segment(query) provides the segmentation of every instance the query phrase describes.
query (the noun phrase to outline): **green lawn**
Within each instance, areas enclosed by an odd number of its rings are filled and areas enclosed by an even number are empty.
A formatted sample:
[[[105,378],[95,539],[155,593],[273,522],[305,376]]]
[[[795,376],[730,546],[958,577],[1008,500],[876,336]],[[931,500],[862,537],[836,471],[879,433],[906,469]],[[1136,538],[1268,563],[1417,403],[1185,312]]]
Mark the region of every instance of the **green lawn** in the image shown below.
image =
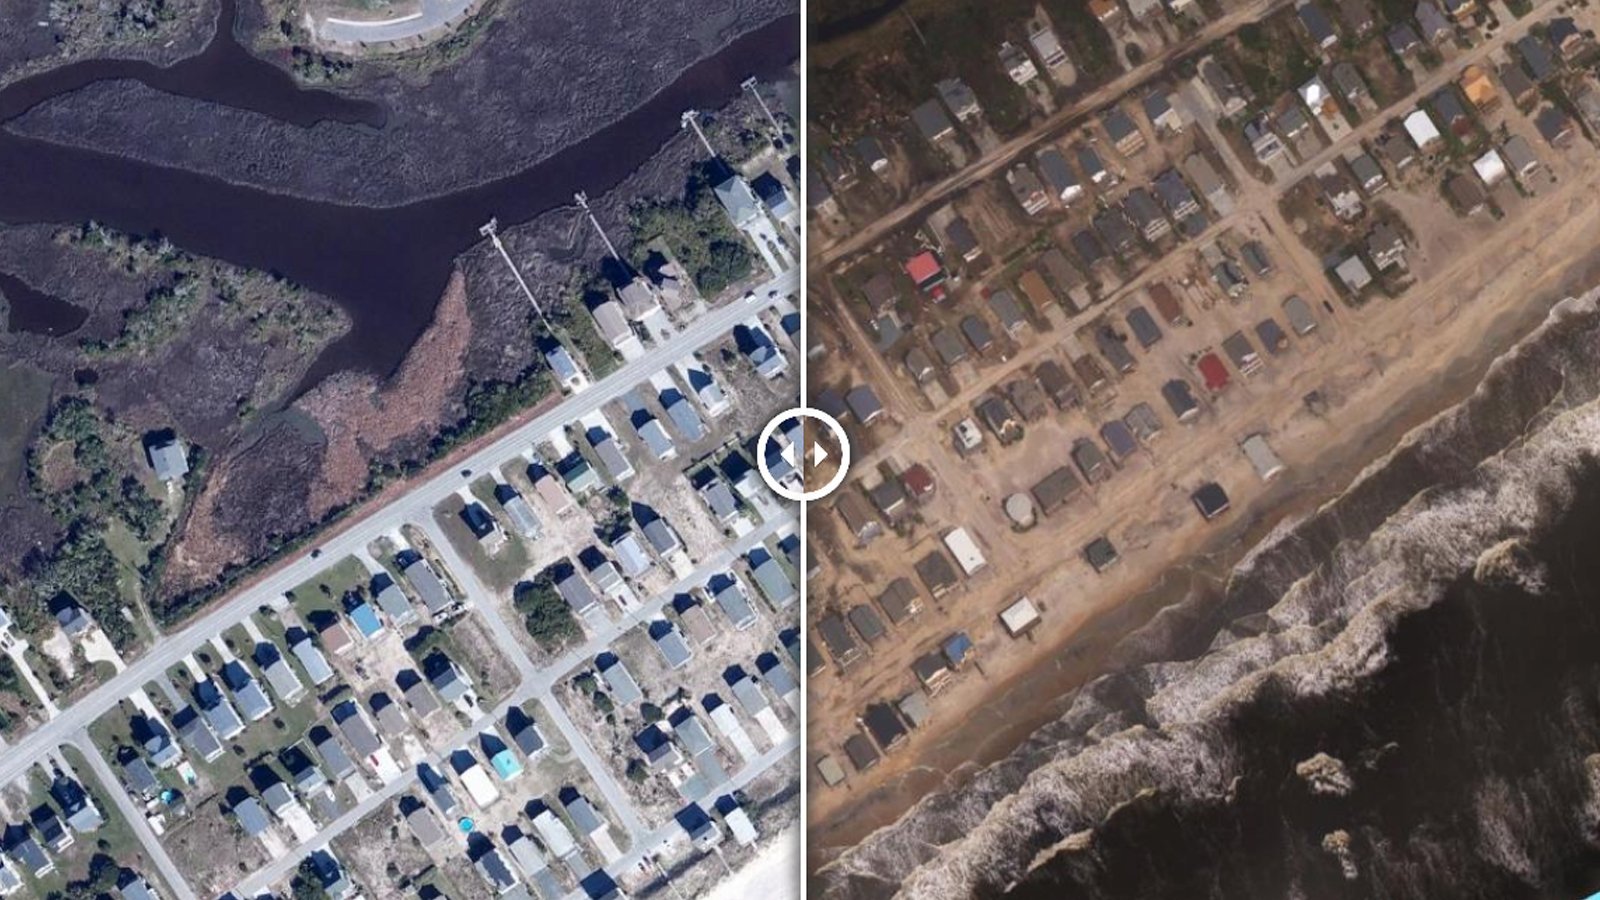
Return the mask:
[[[320,610],[342,612],[340,600],[346,593],[358,589],[364,594],[370,582],[370,576],[365,566],[352,555],[334,563],[307,581],[289,592],[299,610],[303,613]]]
[[[0,396],[7,400],[0,404],[0,502],[12,500],[14,488],[25,485],[22,476],[26,463],[28,445],[47,411],[53,378],[38,370],[19,364],[0,370]]]
[[[508,533],[505,544],[493,555],[486,553],[460,516],[466,504],[457,496],[451,496],[434,509],[435,522],[453,546],[491,587],[500,590],[507,590],[526,576],[531,562],[527,549],[518,538]]]

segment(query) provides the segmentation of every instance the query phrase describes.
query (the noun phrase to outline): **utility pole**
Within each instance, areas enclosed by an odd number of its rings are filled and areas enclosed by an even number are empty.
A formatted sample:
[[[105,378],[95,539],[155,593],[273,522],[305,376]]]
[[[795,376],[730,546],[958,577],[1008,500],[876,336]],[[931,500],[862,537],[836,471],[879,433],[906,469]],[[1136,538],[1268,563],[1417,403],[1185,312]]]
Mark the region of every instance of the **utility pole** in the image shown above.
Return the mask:
[[[699,124],[697,110],[690,109],[683,112],[681,118],[682,125],[693,129],[710,156],[714,159],[718,157],[718,154],[709,142]]]
[[[758,83],[756,77],[752,76],[741,82],[741,87],[749,92],[754,96],[772,127],[775,138],[781,138],[783,130],[768,106],[758,88]]]
[[[497,219],[492,217],[489,222],[480,227],[480,234],[490,240],[510,269],[515,279],[547,331],[554,337],[555,330],[545,315],[523,277],[498,236],[498,226]]]
[[[574,196],[576,203],[587,216],[592,225],[607,248],[611,257],[618,262],[622,263],[622,258],[601,226],[589,206],[587,197],[585,192],[579,191]]]

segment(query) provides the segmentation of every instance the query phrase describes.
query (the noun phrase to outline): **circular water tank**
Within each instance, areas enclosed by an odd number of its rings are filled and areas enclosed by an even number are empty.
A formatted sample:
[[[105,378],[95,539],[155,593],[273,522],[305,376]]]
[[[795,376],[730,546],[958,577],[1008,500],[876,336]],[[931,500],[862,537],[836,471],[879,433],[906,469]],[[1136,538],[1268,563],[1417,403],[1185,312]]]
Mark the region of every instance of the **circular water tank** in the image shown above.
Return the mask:
[[[1015,527],[1026,529],[1031,527],[1035,524],[1036,518],[1035,503],[1027,493],[1017,493],[1007,497],[1003,504],[1005,512]]]
[[[473,831],[475,824],[473,820],[469,817],[463,817],[458,820],[459,829],[464,833],[469,833]]]

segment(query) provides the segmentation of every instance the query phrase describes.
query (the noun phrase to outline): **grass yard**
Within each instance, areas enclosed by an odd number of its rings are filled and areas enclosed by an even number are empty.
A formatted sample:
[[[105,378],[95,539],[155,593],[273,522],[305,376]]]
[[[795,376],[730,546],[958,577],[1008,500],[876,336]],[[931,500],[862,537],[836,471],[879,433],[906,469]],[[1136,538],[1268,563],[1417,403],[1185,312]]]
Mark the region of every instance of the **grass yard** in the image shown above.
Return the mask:
[[[451,496],[434,509],[434,521],[453,546],[491,587],[500,591],[508,590],[525,576],[531,563],[527,549],[515,536],[507,534],[505,544],[493,555],[488,554],[473,535],[460,515],[466,504],[459,496]]]
[[[18,364],[0,370],[0,396],[6,399],[0,406],[0,504],[13,500],[13,491],[25,486],[22,477],[26,464],[28,447],[47,410],[54,378],[33,368]]]

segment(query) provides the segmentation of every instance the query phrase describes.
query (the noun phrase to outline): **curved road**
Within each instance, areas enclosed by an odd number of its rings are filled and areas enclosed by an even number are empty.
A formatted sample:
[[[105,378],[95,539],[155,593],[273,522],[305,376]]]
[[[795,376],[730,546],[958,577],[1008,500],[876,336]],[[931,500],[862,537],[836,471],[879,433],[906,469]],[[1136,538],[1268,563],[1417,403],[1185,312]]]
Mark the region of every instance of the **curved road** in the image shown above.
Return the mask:
[[[317,33],[322,40],[335,43],[358,44],[388,43],[418,38],[437,29],[448,27],[467,15],[479,0],[420,0],[420,11],[408,15],[382,20],[357,20],[330,17],[322,21]]]

